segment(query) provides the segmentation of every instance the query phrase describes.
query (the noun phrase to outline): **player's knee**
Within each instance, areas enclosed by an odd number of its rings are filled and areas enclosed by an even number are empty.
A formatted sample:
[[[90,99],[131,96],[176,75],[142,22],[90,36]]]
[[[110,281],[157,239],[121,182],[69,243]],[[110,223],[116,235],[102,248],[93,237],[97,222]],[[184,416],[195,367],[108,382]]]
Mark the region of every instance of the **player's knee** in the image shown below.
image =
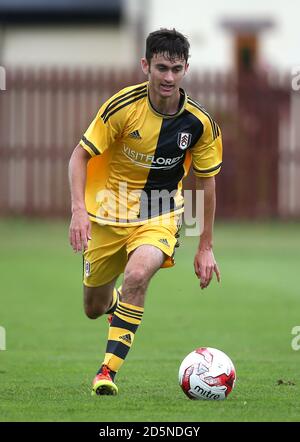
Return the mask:
[[[94,310],[88,307],[85,307],[84,309],[86,316],[90,319],[97,319],[100,315]]]
[[[143,288],[143,287],[147,285],[147,275],[145,269],[142,267],[138,267],[130,269],[126,273],[125,271],[124,280],[124,285],[133,289],[134,288],[138,290]]]
[[[86,315],[89,319],[96,319],[105,314],[109,308],[111,301],[111,296],[109,296],[104,292],[97,288],[84,287],[84,311]]]
[[[89,319],[96,319],[103,315],[106,311],[108,309],[104,307],[106,306],[97,306],[85,304],[84,306],[84,310],[86,315]]]

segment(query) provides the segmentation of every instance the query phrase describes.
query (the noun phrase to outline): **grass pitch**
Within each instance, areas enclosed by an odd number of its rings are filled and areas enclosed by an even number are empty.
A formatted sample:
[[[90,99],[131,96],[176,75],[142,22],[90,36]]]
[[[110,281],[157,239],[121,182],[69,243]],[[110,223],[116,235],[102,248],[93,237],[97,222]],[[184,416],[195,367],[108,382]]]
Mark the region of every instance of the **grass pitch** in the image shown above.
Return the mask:
[[[158,272],[153,280],[148,291],[143,322],[137,333],[135,343],[117,379],[119,397],[90,397],[90,384],[105,351],[108,324],[105,318],[94,321],[89,320],[82,314],[81,257],[74,254],[68,244],[68,225],[61,222],[2,220],[0,224],[0,255],[1,281],[0,326],[5,327],[7,351],[0,351],[0,421],[147,421],[169,422],[178,421],[300,421],[300,352],[292,349],[292,328],[300,323],[299,269],[300,247],[299,224],[217,224],[215,230],[215,252],[222,274],[221,286],[214,281],[208,289],[200,291],[193,269],[193,259],[197,242],[195,238],[181,238],[181,246],[177,251],[175,268]],[[181,360],[191,351],[198,346],[211,346],[225,351],[232,359],[236,367],[238,379],[235,388],[226,401],[190,401],[178,387],[178,370]]]

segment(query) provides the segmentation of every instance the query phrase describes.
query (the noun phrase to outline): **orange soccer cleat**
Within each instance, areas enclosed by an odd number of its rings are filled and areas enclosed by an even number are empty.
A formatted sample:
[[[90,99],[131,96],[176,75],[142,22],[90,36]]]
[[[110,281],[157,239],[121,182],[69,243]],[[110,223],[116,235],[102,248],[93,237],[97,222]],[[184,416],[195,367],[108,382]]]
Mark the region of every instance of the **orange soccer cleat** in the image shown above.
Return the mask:
[[[111,377],[109,368],[103,365],[101,373],[97,374],[94,379],[92,385],[92,394],[93,396],[98,395],[117,395],[118,393],[118,389]]]

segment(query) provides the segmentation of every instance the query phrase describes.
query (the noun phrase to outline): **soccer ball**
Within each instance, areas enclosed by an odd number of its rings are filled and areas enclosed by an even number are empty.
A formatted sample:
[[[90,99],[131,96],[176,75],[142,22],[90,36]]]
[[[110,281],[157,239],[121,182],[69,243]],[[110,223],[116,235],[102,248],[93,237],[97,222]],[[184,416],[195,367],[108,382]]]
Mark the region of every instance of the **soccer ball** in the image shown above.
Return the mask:
[[[195,350],[187,355],[182,362],[179,369],[179,383],[184,393],[191,399],[218,400],[224,400],[232,390],[236,379],[236,372],[233,364],[230,358],[222,351],[208,347],[203,347]]]

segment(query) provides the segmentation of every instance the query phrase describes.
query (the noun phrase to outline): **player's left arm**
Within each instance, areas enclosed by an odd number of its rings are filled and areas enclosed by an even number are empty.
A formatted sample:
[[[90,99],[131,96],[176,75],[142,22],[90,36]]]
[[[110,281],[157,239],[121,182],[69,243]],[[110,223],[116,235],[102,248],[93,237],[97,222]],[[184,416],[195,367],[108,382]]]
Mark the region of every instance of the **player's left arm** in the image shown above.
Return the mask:
[[[215,272],[218,282],[220,282],[220,273],[213,251],[213,230],[216,202],[215,175],[219,173],[222,165],[222,141],[221,130],[215,121],[207,114],[201,116],[201,120],[204,128],[203,133],[196,146],[192,148],[192,160],[194,173],[196,177],[196,185],[197,189],[204,190],[204,224],[194,262],[195,273],[200,280],[200,284],[201,290],[209,286]]]
[[[209,286],[215,272],[218,282],[220,282],[220,273],[213,251],[213,230],[215,211],[216,204],[215,181],[215,176],[204,178],[196,177],[196,188],[204,191],[204,223],[203,230],[200,236],[200,240],[194,261],[194,268],[197,276],[200,280],[200,284],[201,290]]]

